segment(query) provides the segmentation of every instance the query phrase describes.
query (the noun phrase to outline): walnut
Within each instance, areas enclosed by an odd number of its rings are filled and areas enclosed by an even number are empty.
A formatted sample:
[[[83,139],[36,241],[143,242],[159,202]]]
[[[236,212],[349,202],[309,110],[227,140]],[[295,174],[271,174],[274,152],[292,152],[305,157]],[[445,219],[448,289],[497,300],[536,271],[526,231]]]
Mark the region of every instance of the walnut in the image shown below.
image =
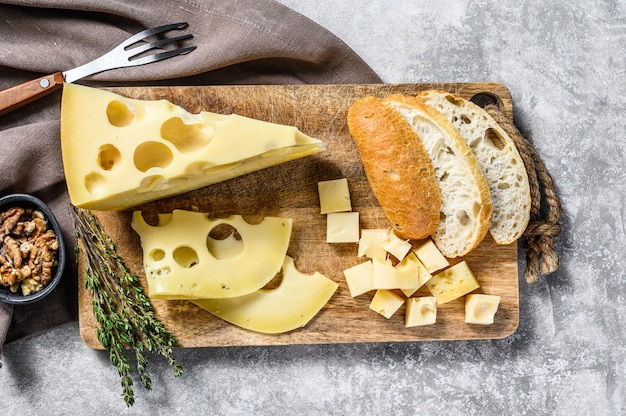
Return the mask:
[[[12,292],[17,292],[20,287],[24,296],[39,290],[49,283],[52,278],[53,269],[57,262],[56,256],[59,246],[59,241],[53,230],[48,229],[46,220],[42,212],[34,210],[15,207],[0,213],[0,284],[9,287]]]

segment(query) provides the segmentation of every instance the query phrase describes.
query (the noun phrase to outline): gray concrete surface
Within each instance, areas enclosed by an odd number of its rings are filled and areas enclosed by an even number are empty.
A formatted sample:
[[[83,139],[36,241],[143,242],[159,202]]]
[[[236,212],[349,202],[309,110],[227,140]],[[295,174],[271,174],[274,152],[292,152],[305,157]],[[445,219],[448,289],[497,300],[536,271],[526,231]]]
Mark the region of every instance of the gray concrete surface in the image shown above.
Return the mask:
[[[562,264],[557,273],[530,286],[520,276],[521,320],[517,333],[503,340],[472,342],[437,342],[256,348],[250,347],[177,350],[176,355],[187,371],[183,379],[175,379],[166,363],[156,357],[152,362],[153,391],[137,388],[137,404],[128,410],[122,402],[117,374],[104,353],[87,349],[80,340],[76,322],[44,334],[7,345],[4,352],[4,366],[0,372],[0,413],[29,415],[194,414],[410,415],[417,414],[484,415],[617,415],[626,413],[626,332],[625,328],[626,176],[624,168],[626,145],[626,1],[603,1],[436,1],[280,0],[335,33],[365,58],[387,83],[496,81],[506,84],[512,92],[517,122],[523,132],[532,135],[537,149],[554,178],[564,206],[564,233],[556,243]]]

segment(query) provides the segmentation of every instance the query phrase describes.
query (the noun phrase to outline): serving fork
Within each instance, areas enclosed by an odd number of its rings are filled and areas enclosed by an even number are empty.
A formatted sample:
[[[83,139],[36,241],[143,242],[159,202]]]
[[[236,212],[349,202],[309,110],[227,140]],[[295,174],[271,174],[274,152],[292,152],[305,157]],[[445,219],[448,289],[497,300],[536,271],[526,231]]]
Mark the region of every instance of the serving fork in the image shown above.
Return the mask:
[[[192,34],[188,33],[178,36],[160,39],[147,43],[147,38],[163,34],[175,30],[185,30],[188,26],[188,22],[180,22],[147,29],[130,37],[107,53],[81,66],[66,71],[53,73],[15,86],[0,92],[0,115],[7,113],[22,106],[62,88],[64,82],[70,83],[90,75],[117,68],[143,65],[186,54],[194,50],[196,46],[183,47],[170,50],[163,50],[165,46],[193,38]],[[158,52],[149,55],[145,53],[157,48]]]

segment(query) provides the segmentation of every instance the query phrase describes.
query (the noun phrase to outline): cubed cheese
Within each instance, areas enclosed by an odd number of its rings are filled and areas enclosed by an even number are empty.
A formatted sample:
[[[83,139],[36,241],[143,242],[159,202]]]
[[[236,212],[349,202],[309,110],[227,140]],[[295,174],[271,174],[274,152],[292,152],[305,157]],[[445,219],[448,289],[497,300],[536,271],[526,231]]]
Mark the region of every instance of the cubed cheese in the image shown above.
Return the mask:
[[[377,290],[370,304],[369,308],[378,313],[382,315],[388,319],[401,307],[404,302],[404,298],[397,294],[392,291],[386,290]]]
[[[331,213],[327,214],[327,243],[359,243],[359,233],[360,229],[359,222],[359,212],[342,212],[338,213]]]
[[[351,211],[351,203],[348,182],[346,178],[331,180],[318,182],[318,189],[320,202],[321,214],[326,214],[336,212],[344,212]]]
[[[397,275],[405,273],[411,275],[415,280],[415,287],[413,288],[402,289],[402,291],[408,298],[426,283],[432,276],[426,269],[416,256],[415,254],[411,252],[407,255],[403,261],[395,266]]]
[[[466,296],[465,303],[465,322],[472,324],[491,325],[494,321],[494,317],[498,309],[500,301],[500,296],[483,294],[470,294]]]
[[[420,297],[410,298],[406,301],[405,326],[409,327],[431,325],[436,323],[437,309],[436,298],[433,296],[427,296],[425,297]]]
[[[419,259],[429,272],[432,273],[436,271],[444,268],[450,265],[448,261],[442,254],[433,242],[432,240],[428,240],[420,246],[414,250],[415,253]]]
[[[351,296],[354,297],[358,296],[373,290],[373,267],[371,259],[343,271]]]
[[[381,242],[381,247],[389,253],[391,254],[399,261],[403,260],[412,247],[410,243],[406,240],[399,238],[390,228],[387,234],[387,238]]]
[[[284,333],[305,326],[324,306],[330,299],[338,287],[337,283],[317,272],[311,275],[303,274],[297,270],[291,257],[285,256],[282,268],[282,279],[279,286],[274,289],[261,289],[253,293],[235,298],[219,299],[193,300],[192,302],[216,316],[237,326],[250,330],[263,333]]]
[[[322,151],[325,147],[323,143],[304,134],[295,127],[274,124],[233,114],[225,115],[207,112],[192,114],[166,100],[149,101],[130,99],[107,91],[74,84],[65,84],[62,97],[60,135],[64,170],[71,202],[78,207],[102,210],[122,209],[185,192],[281,163]]]
[[[371,259],[375,259],[383,261],[387,258],[387,251],[382,247],[382,243],[387,239],[389,233],[389,229],[363,229],[361,232],[361,237],[359,241],[358,254],[357,252],[358,257],[366,256]]]
[[[413,268],[409,265],[398,265],[394,267],[390,260],[382,261],[376,259],[372,260],[373,268],[373,289],[415,289],[417,285],[417,269]]]
[[[431,293],[437,298],[437,303],[440,304],[446,303],[456,299],[480,287],[480,284],[470,269],[466,261],[461,261],[455,265],[438,273],[433,275],[431,279],[426,284]]]
[[[250,225],[240,215],[221,219],[209,219],[204,213],[182,210],[174,210],[171,214],[160,214],[157,226],[148,225],[139,210],[133,213],[131,226],[139,235],[143,253],[144,268],[148,285],[149,297],[161,299],[190,299],[221,298],[242,296],[258,290],[270,281],[281,268],[290,241],[292,220],[287,218],[266,217],[260,224]],[[207,245],[207,238],[213,229],[223,224],[233,227],[241,237],[241,246],[230,237],[225,244],[227,248],[215,250],[213,246],[216,242]]]

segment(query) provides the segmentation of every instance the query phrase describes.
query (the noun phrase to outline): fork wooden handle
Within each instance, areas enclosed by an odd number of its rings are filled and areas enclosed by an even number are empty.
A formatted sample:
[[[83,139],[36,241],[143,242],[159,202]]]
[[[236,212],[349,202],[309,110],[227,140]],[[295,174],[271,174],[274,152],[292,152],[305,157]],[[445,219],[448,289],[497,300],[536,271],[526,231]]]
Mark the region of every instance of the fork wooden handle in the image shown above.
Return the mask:
[[[20,84],[0,92],[0,116],[47,95],[62,88],[64,81],[63,76],[61,72],[57,72]]]

